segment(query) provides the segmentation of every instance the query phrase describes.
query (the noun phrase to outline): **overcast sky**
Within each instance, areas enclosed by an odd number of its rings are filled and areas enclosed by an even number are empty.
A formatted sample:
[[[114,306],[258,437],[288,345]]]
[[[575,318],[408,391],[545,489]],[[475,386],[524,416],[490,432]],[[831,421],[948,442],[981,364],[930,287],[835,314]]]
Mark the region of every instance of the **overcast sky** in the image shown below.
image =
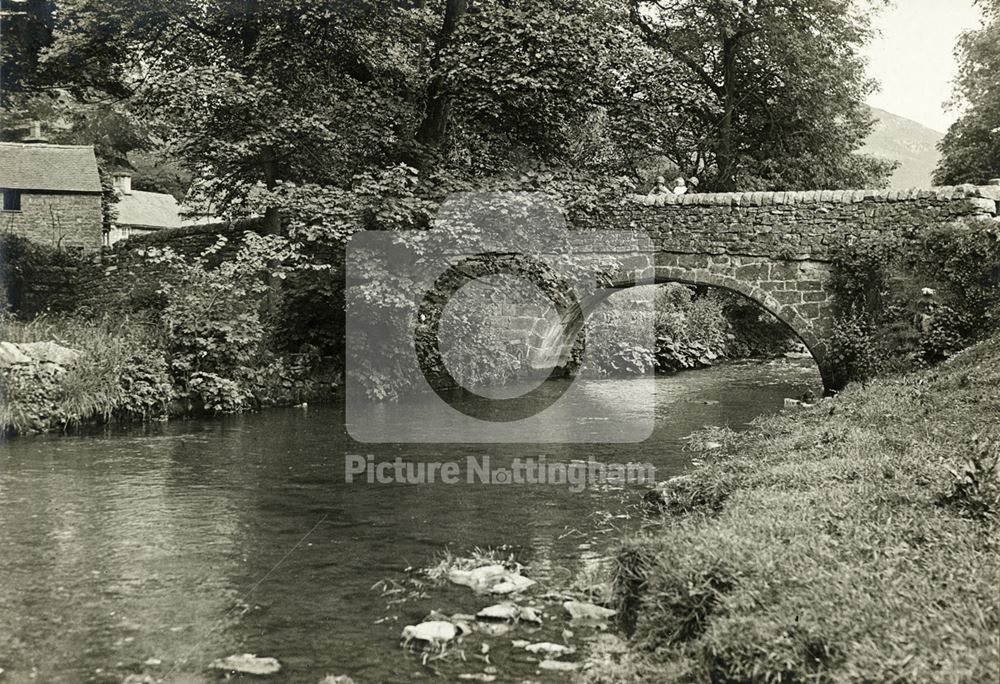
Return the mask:
[[[951,95],[951,83],[957,68],[953,52],[957,36],[964,30],[978,26],[981,13],[970,0],[895,0],[895,7],[885,10],[876,23],[883,35],[868,48],[871,75],[882,83],[882,89],[868,100],[872,105],[914,120],[943,133],[955,119],[955,112],[945,112],[944,105]]]

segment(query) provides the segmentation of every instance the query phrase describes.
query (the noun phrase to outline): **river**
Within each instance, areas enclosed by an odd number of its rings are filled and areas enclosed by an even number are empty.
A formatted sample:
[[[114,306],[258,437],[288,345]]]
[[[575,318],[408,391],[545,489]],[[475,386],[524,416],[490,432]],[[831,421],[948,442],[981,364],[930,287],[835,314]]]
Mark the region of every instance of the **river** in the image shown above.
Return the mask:
[[[752,418],[781,409],[783,398],[820,391],[819,373],[806,361],[780,361],[767,364],[734,364],[657,379],[656,429],[645,443],[619,445],[360,445],[346,435],[342,406],[270,410],[257,414],[103,431],[94,435],[15,438],[0,447],[0,682],[59,683],[149,681],[199,683],[219,680],[206,666],[214,659],[245,651],[279,658],[284,670],[267,681],[316,683],[326,674],[350,674],[358,683],[426,679],[433,672],[398,644],[401,627],[420,621],[431,609],[471,613],[493,601],[458,586],[428,586],[421,594],[411,569],[432,565],[446,551],[468,555],[474,548],[505,547],[544,588],[560,587],[605,557],[618,538],[639,525],[642,487],[605,485],[574,493],[565,485],[424,484],[344,482],[345,453],[370,454],[377,460],[437,461],[489,456],[494,466],[520,457],[545,455],[549,464],[584,459],[654,463],[658,480],[683,472],[690,466],[682,438],[704,425],[745,426]],[[547,610],[546,627],[537,634],[508,633],[487,639],[498,681],[565,681],[565,673],[535,673],[536,659],[509,647],[512,638],[558,640],[564,625],[558,610]],[[445,673],[484,671],[479,634],[467,662],[440,664]],[[418,592],[407,601],[373,588],[381,579]],[[628,383],[606,380],[599,390],[627,402]]]

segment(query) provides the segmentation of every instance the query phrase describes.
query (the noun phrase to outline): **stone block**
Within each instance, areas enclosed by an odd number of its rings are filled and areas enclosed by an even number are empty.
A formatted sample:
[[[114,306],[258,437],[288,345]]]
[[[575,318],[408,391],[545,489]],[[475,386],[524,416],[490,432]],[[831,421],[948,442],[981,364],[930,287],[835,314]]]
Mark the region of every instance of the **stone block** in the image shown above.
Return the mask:
[[[815,319],[819,317],[820,313],[820,308],[818,304],[814,303],[804,303],[797,306],[798,313],[804,318],[809,319]]]
[[[792,304],[799,304],[802,300],[802,293],[796,290],[777,290],[770,293],[770,296],[783,305]]]
[[[735,268],[735,275],[738,279],[748,281],[757,281],[766,280],[768,277],[767,266],[760,264],[750,264],[741,266]]]

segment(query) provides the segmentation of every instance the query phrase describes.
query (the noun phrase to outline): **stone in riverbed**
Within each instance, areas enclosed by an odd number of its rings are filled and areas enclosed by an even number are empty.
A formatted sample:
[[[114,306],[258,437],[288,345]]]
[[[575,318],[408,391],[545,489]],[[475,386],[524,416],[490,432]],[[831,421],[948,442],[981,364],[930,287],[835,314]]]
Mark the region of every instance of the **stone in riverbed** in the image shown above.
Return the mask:
[[[448,572],[448,579],[453,583],[469,587],[478,592],[485,592],[495,585],[505,580],[510,573],[503,564],[495,564],[480,567],[470,570],[453,569]]]
[[[572,620],[589,621],[604,621],[616,615],[616,610],[606,608],[593,604],[575,601],[567,601],[562,605]]]
[[[542,617],[533,609],[526,606],[519,606],[510,602],[505,602],[487,607],[479,611],[476,615],[477,619],[484,620],[509,621],[514,621],[529,622],[538,624],[542,624]]]
[[[210,668],[239,674],[262,675],[268,675],[275,674],[281,670],[280,662],[276,658],[270,657],[263,657],[248,653],[233,655],[211,662]]]
[[[508,594],[520,592],[534,585],[537,582],[519,574],[510,574],[505,580],[491,587],[490,592],[496,594]]]
[[[522,648],[527,651],[534,654],[543,654],[558,657],[564,655],[575,653],[576,649],[573,647],[551,642],[540,642],[526,645]]]
[[[450,622],[435,620],[405,627],[402,632],[402,637],[405,646],[415,641],[425,642],[432,647],[442,646],[455,639],[459,633],[458,627]]]
[[[536,582],[501,564],[492,564],[469,570],[453,569],[448,572],[448,579],[453,583],[468,587],[479,593],[485,593],[508,594],[520,592],[534,585]]]
[[[580,666],[579,663],[565,661],[551,660],[543,660],[538,664],[538,668],[542,670],[568,672],[577,670]]]
[[[354,680],[350,677],[345,675],[327,675],[317,684],[356,684]]]

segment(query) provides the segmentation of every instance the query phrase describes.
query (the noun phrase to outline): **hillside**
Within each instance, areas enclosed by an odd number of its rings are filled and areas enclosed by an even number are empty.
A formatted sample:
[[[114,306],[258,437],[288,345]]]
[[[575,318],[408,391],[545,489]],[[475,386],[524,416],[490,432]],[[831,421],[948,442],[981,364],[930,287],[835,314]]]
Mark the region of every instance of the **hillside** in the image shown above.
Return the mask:
[[[892,176],[891,188],[930,187],[932,173],[940,156],[936,146],[943,135],[914,121],[877,108],[871,108],[879,121],[862,150],[877,157],[896,160],[901,163]]]

